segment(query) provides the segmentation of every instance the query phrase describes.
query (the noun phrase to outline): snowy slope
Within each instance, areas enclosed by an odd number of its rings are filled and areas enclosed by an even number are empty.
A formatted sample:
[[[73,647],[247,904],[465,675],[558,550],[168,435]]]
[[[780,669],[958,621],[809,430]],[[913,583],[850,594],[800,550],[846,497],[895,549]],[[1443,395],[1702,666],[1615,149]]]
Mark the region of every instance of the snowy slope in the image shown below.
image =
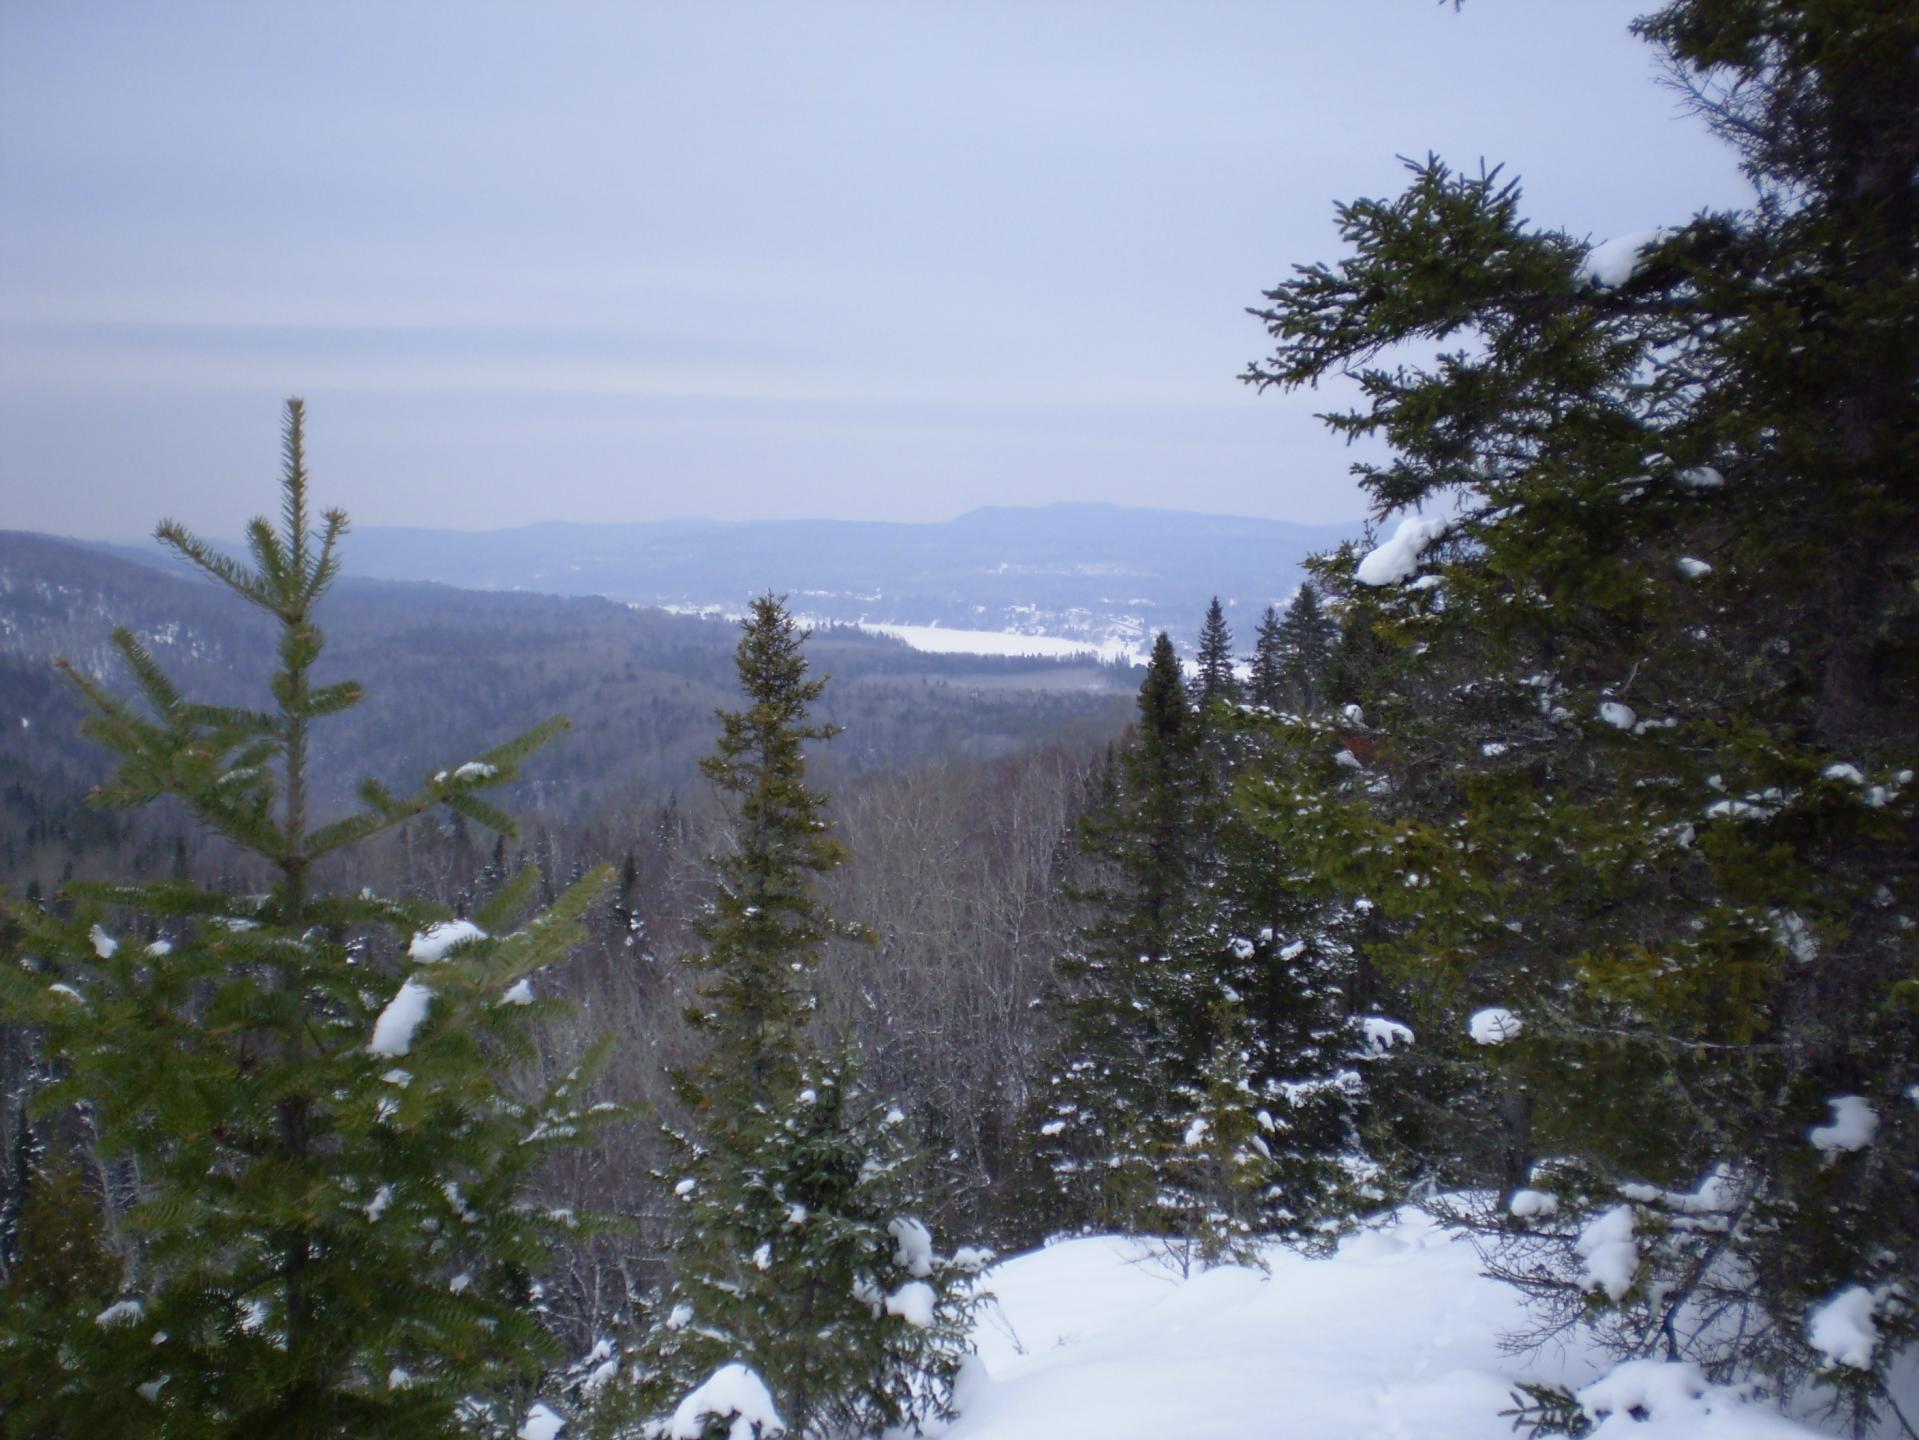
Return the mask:
[[[980,1357],[960,1388],[961,1413],[944,1440],[1399,1440],[1488,1440],[1512,1436],[1509,1394],[1519,1378],[1584,1386],[1604,1368],[1583,1353],[1506,1356],[1498,1337],[1521,1319],[1513,1290],[1482,1278],[1473,1250],[1409,1212],[1346,1241],[1335,1258],[1314,1261],[1275,1249],[1269,1274],[1227,1267],[1181,1279],[1149,1245],[1107,1238],[1074,1240],[1005,1261],[985,1281],[998,1299],[977,1328]],[[1613,1380],[1618,1410],[1594,1433],[1606,1440],[1787,1440],[1817,1433],[1718,1391],[1696,1396],[1681,1367],[1641,1365]],[[1638,1423],[1625,1411],[1637,1402],[1652,1409],[1650,1421]]]

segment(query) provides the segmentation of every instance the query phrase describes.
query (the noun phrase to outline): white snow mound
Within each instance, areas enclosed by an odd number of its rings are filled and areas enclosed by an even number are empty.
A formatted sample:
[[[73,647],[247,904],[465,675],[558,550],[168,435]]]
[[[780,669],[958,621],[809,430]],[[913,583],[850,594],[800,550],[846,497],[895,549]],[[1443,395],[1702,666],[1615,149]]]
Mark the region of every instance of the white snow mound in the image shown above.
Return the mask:
[[[941,1440],[1270,1440],[1511,1440],[1511,1393],[1520,1381],[1567,1386],[1577,1392],[1604,1376],[1610,1364],[1578,1342],[1518,1356],[1501,1347],[1500,1334],[1523,1326],[1519,1293],[1484,1276],[1474,1249],[1408,1209],[1376,1222],[1345,1240],[1331,1258],[1312,1259],[1276,1246],[1264,1252],[1271,1274],[1227,1265],[1181,1279],[1163,1244],[1106,1237],[1070,1240],[1005,1260],[982,1278],[992,1296],[973,1333],[979,1351],[961,1377],[960,1414]],[[1652,1404],[1647,1424],[1615,1411],[1595,1433],[1609,1440],[1810,1440],[1815,1433],[1733,1393],[1699,1386],[1686,1377],[1616,1372],[1581,1401],[1621,1400],[1632,1390]]]
[[[772,1440],[787,1433],[768,1389],[758,1373],[737,1361],[723,1366],[682,1400],[668,1426],[667,1435],[673,1440],[703,1440],[710,1419],[731,1420],[727,1440]]]

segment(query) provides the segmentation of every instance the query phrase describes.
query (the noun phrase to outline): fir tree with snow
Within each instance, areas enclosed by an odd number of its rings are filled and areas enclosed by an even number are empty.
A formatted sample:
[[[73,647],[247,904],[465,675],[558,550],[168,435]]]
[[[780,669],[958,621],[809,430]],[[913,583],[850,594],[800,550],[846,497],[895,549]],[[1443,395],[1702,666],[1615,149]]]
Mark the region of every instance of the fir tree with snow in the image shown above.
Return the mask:
[[[1522,221],[1517,182],[1422,161],[1402,196],[1341,207],[1344,260],[1300,268],[1261,312],[1280,348],[1247,378],[1284,388],[1355,370],[1363,398],[1334,428],[1387,442],[1391,458],[1358,468],[1387,532],[1369,552],[1333,557],[1322,572],[1383,658],[1356,695],[1380,740],[1370,785],[1351,784],[1319,812],[1316,867],[1377,904],[1382,934],[1370,953],[1424,996],[1419,1028],[1482,1077],[1476,1182],[1496,1186],[1501,1265],[1543,1301],[1546,1326],[1593,1316],[1622,1352],[1700,1361],[1713,1377],[1835,1384],[1867,1416],[1913,1324],[1899,1297],[1919,1285],[1919,1131],[1906,1090],[1916,1059],[1912,969],[1915,734],[1919,734],[1919,511],[1910,482],[1919,405],[1919,13],[1834,0],[1674,0],[1638,22],[1705,123],[1732,148],[1756,192],[1752,206],[1598,244]],[[1876,1346],[1823,1345],[1833,1296],[1870,1296]],[[1521,1191],[1555,1196],[1554,1218],[1513,1225]]]
[[[814,882],[844,858],[826,818],[826,797],[806,784],[804,746],[837,733],[807,719],[826,682],[807,678],[802,632],[778,597],[756,599],[743,625],[736,663],[747,707],[720,713],[723,735],[704,769],[729,808],[728,848],[711,861],[718,887],[701,932],[699,1007],[692,1017],[708,1043],[704,1057],[677,1080],[690,1123],[672,1136],[681,1163],[666,1178],[681,1206],[672,1251],[673,1279],[641,1344],[633,1388],[617,1399],[642,1419],[641,1433],[680,1433],[689,1399],[730,1367],[744,1367],[770,1395],[780,1418],[763,1432],[812,1437],[863,1435],[945,1414],[965,1344],[970,1302],[968,1273],[937,1256],[919,1218],[927,1201],[903,1114],[862,1091],[855,1055],[822,1053],[810,1022],[817,998],[811,975],[829,936],[855,933],[826,914]]]
[[[1041,1164],[1052,1173],[1061,1206],[1059,1223],[1135,1232],[1152,1229],[1157,1208],[1159,1157],[1166,1150],[1175,1087],[1205,1053],[1207,996],[1203,977],[1173,954],[1193,897],[1196,809],[1201,795],[1197,729],[1170,638],[1159,635],[1139,693],[1136,719],[1118,753],[1102,802],[1081,821],[1079,847],[1099,867],[1098,879],[1084,894],[1089,916],[1073,952],[1061,958],[1060,1048],[1044,1091],[1035,1146]]]
[[[550,1346],[530,1296],[553,1225],[522,1198],[542,1154],[598,1121],[580,1111],[577,1072],[546,1095],[521,1096],[509,1080],[542,1007],[512,1003],[535,971],[563,957],[602,878],[590,876],[543,914],[528,913],[529,874],[466,924],[422,904],[329,891],[328,861],[345,848],[440,805],[506,833],[513,823],[483,797],[565,724],[557,720],[396,795],[368,781],[356,811],[320,822],[308,811],[321,724],[361,698],[357,683],[316,679],[323,644],[314,611],[338,572],[346,516],[330,510],[315,528],[309,504],[301,402],[287,405],[281,527],[259,519],[247,528],[251,565],[221,553],[170,521],[157,534],[178,554],[273,619],[280,637],[269,710],[195,704],[177,692],[143,644],[123,629],[113,638],[146,703],[145,711],[69,666],[95,710],[86,730],[121,762],[97,801],[127,807],[167,797],[263,865],[273,880],[265,894],[241,895],[178,881],[70,886],[71,915],[11,909],[32,962],[0,972],[6,1020],[38,1027],[54,1081],[34,1097],[38,1114],[82,1110],[106,1155],[133,1177],[132,1208],[116,1218],[127,1262],[119,1295],[100,1308],[7,1309],[0,1327],[0,1368],[12,1372],[53,1346],[62,1363],[35,1369],[34,1407],[1,1421],[15,1434],[439,1437],[512,1434]]]

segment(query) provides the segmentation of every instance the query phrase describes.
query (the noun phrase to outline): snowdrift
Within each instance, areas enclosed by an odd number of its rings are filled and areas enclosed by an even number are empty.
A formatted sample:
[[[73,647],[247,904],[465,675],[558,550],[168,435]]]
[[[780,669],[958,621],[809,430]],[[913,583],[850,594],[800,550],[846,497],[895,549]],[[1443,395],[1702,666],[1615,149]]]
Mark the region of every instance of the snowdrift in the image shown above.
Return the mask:
[[[1515,1291],[1481,1276],[1474,1250],[1418,1213],[1404,1210],[1347,1239],[1332,1259],[1312,1260],[1275,1248],[1269,1274],[1231,1266],[1182,1277],[1162,1246],[1113,1238],[1078,1239],[1008,1259],[984,1277],[996,1303],[986,1307],[976,1333],[979,1355],[961,1381],[959,1418],[944,1432],[949,1440],[1510,1440],[1511,1391],[1520,1380],[1569,1385],[1612,1411],[1594,1433],[1603,1440],[1799,1440],[1822,1433],[1701,1381],[1689,1367],[1638,1362],[1608,1376],[1604,1358],[1578,1349],[1511,1355],[1499,1340],[1523,1322]]]

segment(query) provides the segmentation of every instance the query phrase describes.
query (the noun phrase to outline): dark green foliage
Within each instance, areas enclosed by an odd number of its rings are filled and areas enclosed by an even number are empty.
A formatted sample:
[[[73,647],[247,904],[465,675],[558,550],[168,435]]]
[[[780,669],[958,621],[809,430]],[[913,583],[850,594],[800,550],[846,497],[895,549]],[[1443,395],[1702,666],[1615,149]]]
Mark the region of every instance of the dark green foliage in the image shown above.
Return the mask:
[[[1195,709],[1202,718],[1209,716],[1215,703],[1234,703],[1240,698],[1241,686],[1233,668],[1232,638],[1219,600],[1215,596],[1210,603],[1201,628],[1195,655],[1195,669],[1189,685]]]
[[[76,1398],[48,1380],[77,1356],[71,1337],[78,1335],[80,1355],[99,1349],[95,1319],[113,1303],[125,1269],[120,1257],[109,1248],[100,1195],[75,1157],[64,1149],[42,1150],[30,1128],[23,1125],[25,1172],[16,1191],[20,1201],[12,1247],[15,1255],[0,1293],[0,1336],[4,1336],[5,1364],[0,1366],[0,1434],[42,1440],[105,1433],[113,1412],[127,1403],[126,1395],[102,1393]]]
[[[1318,587],[1309,580],[1301,585],[1282,616],[1269,606],[1258,629],[1247,696],[1257,707],[1297,715],[1317,714],[1329,700],[1328,688],[1340,627],[1323,605]]]
[[[667,1413],[686,1391],[729,1361],[744,1361],[764,1379],[791,1434],[824,1437],[869,1435],[947,1414],[952,1383],[965,1353],[972,1305],[969,1273],[936,1255],[915,1213],[924,1207],[923,1180],[901,1114],[860,1091],[854,1058],[844,1055],[827,1064],[803,1056],[795,1089],[755,1109],[751,1124],[752,1157],[684,1144],[684,1167],[672,1174],[683,1209],[673,1285],[665,1295],[641,1355],[640,1412]]]
[[[1171,647],[1162,636],[1140,692],[1138,720],[1120,753],[1106,795],[1081,826],[1081,846],[1104,870],[1078,950],[1064,958],[1063,1044],[1039,1120],[1039,1148],[1067,1203],[1059,1222],[1172,1235],[1200,1261],[1251,1257],[1258,1237],[1316,1243],[1351,1209],[1365,1170],[1357,1165],[1356,1117],[1365,1086],[1359,1066],[1372,1057],[1350,1012],[1351,950],[1342,937],[1342,911],[1328,888],[1229,800],[1237,758],[1258,740],[1257,772],[1265,777],[1265,743],[1219,701],[1207,727],[1182,692]]]
[[[713,858],[717,894],[700,926],[701,1006],[692,1017],[709,1045],[703,1059],[678,1080],[692,1117],[688,1133],[672,1135],[682,1164],[669,1178],[684,1205],[673,1249],[673,1282],[643,1341],[637,1389],[617,1399],[642,1417],[669,1414],[681,1398],[725,1363],[745,1363],[765,1381],[791,1434],[809,1436],[864,1434],[946,1413],[951,1385],[966,1342],[965,1276],[900,1236],[927,1234],[913,1216],[926,1210],[901,1113],[861,1093],[854,1056],[822,1059],[810,1030],[820,946],[833,934],[864,935],[832,921],[816,895],[815,879],[841,862],[845,850],[828,830],[824,797],[806,784],[804,747],[836,733],[807,719],[826,682],[807,679],[801,632],[776,597],[757,599],[744,623],[736,661],[747,708],[720,712],[722,736],[705,770],[729,808],[729,849]]]
[[[714,754],[700,766],[732,810],[731,848],[713,858],[718,892],[700,926],[703,1006],[690,1018],[708,1034],[709,1057],[689,1080],[692,1092],[719,1126],[795,1089],[813,997],[804,977],[817,962],[821,943],[837,930],[817,900],[813,881],[843,861],[845,851],[826,826],[824,797],[806,785],[804,745],[832,738],[834,727],[807,723],[807,712],[824,690],[826,681],[805,679],[804,634],[788,617],[782,601],[770,595],[755,600],[744,625],[736,661],[749,708],[718,712],[723,731]]]
[[[1139,695],[1136,721],[1117,755],[1099,802],[1080,825],[1079,844],[1103,872],[1086,898],[1092,910],[1076,951],[1062,958],[1062,1040],[1059,1061],[1044,1094],[1038,1148],[1063,1197],[1062,1224],[1125,1229],[1153,1229],[1158,1165],[1172,1118],[1168,1075],[1179,1073],[1171,1052],[1195,1058],[1205,1053],[1206,1007],[1195,975],[1179,967],[1171,953],[1193,895],[1195,809],[1200,795],[1196,727],[1171,641],[1163,632],[1157,639]]]
[[[1290,387],[1345,368],[1358,373],[1364,400],[1333,427],[1388,442],[1391,459],[1358,469],[1382,519],[1419,505],[1433,524],[1413,584],[1369,574],[1348,551],[1322,569],[1346,622],[1338,661],[1370,723],[1370,763],[1325,796],[1301,855],[1340,886],[1377,904],[1373,959],[1417,1002],[1422,1047],[1450,1063],[1482,1124],[1450,1150],[1467,1180],[1508,1190],[1531,1177],[1562,1194],[1561,1222],[1501,1254],[1551,1325],[1592,1318],[1621,1349],[1700,1359],[1718,1379],[1762,1372],[1790,1384],[1824,1363],[1806,1344],[1807,1311],[1849,1284],[1886,1294],[1919,1281],[1919,1138],[1904,1091],[1919,1053],[1912,989],[1915,823],[1912,739],[1919,727],[1919,498],[1919,11],[1847,0],[1676,0],[1641,22],[1712,129],[1737,149],[1758,192],[1752,207],[1662,231],[1606,276],[1588,267],[1584,241],[1523,222],[1516,182],[1419,163],[1403,196],[1340,207],[1347,259],[1299,269],[1261,311],[1280,349],[1248,379]],[[1619,1203],[1632,1184],[1643,1266],[1629,1293],[1595,1299],[1570,1246],[1583,1218]],[[1822,1155],[1807,1139],[1837,1095],[1863,1096],[1880,1122],[1862,1151]],[[1908,1321],[1887,1301],[1875,1369],[1828,1376],[1867,1410]],[[1522,1040],[1487,1053],[1463,1037],[1470,1012],[1494,1003],[1522,1013]]]
[[[126,1222],[134,1248],[129,1303],[106,1325],[75,1311],[52,1332],[0,1331],[1,1369],[27,1344],[59,1344],[76,1362],[44,1373],[43,1414],[74,1433],[125,1435],[445,1436],[511,1432],[548,1345],[528,1297],[553,1222],[517,1202],[540,1155],[604,1116],[578,1114],[579,1073],[529,1102],[504,1087],[508,1066],[532,1052],[527,1023],[543,1007],[516,1003],[530,974],[563,956],[604,876],[591,876],[529,921],[529,874],[480,911],[472,937],[416,970],[401,951],[445,911],[324,888],[326,857],[438,805],[502,831],[512,824],[483,797],[565,723],[558,720],[431,778],[405,798],[369,781],[359,810],[316,825],[309,816],[312,727],[359,700],[356,684],[314,680],[323,642],[312,610],[335,576],[345,515],[329,511],[316,537],[309,522],[300,402],[288,404],[282,526],[249,526],[250,566],[218,553],[171,522],[158,533],[180,553],[272,619],[280,637],[268,711],[193,703],[178,693],[144,646],[123,630],[114,642],[144,695],[147,713],[70,669],[96,711],[87,732],[120,760],[98,801],[123,807],[171,796],[200,822],[256,857],[274,880],[265,894],[236,895],[182,881],[73,887],[71,915],[11,910],[37,967],[0,970],[0,1003],[9,1022],[38,1025],[56,1081],[35,1097],[39,1114],[84,1104],[104,1158],[138,1176]],[[424,1024],[401,1024],[388,1002],[426,992]]]

